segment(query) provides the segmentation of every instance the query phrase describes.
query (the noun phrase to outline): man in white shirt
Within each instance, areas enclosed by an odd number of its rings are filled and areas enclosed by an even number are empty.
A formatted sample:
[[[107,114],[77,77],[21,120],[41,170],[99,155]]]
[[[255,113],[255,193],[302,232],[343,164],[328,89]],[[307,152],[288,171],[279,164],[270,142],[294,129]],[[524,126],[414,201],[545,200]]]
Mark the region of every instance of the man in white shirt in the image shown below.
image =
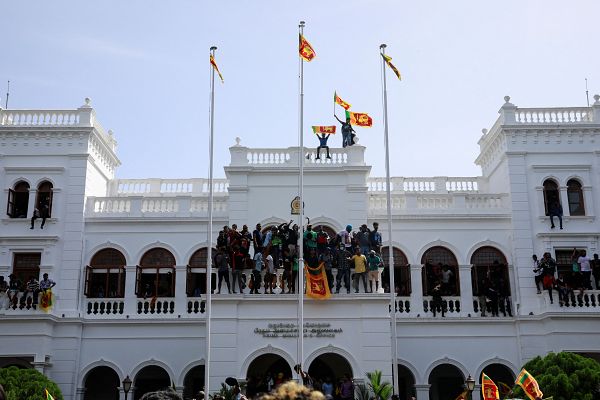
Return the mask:
[[[276,277],[273,257],[269,253],[265,258],[263,254],[263,256],[265,263],[266,267],[265,280],[265,294],[268,294],[267,290],[270,290],[269,294],[274,294],[273,289],[274,285],[273,281]]]
[[[532,265],[537,292],[537,294],[541,294],[541,292],[540,285],[541,285],[543,289],[543,269],[540,265],[539,261],[536,254],[532,254]]]
[[[587,289],[590,290],[592,289],[590,280],[591,276],[591,271],[590,258],[586,254],[586,250],[581,250],[579,258],[578,257],[577,262],[580,266],[580,270],[583,276],[582,288],[583,287]]]

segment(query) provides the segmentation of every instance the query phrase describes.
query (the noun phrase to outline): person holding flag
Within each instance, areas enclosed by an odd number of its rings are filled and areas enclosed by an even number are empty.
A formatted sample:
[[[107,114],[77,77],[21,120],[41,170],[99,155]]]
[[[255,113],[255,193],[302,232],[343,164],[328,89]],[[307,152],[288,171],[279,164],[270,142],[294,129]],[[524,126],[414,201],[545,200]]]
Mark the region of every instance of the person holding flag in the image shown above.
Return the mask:
[[[320,159],[320,149],[325,148],[327,152],[326,159],[331,159],[329,150],[329,146],[327,146],[327,142],[330,135],[335,133],[336,127],[334,126],[313,126],[312,128],[314,133],[316,134],[318,138],[320,143],[317,149],[317,154],[316,159]]]
[[[351,125],[351,121],[348,115],[345,122],[339,119],[334,112],[334,116],[342,126],[341,125],[342,137],[342,145],[344,148],[355,144],[354,138],[356,137],[355,132]]]
[[[530,400],[541,400],[543,397],[543,393],[540,389],[538,384],[534,377],[527,371],[523,368],[520,373],[516,379],[515,384],[520,386],[523,390]]]

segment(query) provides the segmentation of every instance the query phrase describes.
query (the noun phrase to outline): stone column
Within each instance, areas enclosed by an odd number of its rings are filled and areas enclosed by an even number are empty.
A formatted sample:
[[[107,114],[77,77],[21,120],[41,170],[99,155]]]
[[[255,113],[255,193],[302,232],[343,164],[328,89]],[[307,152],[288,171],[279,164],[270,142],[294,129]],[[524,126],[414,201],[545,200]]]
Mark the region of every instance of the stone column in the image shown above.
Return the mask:
[[[472,400],[480,400],[481,398],[481,389],[482,389],[480,384],[476,384],[475,383],[474,390],[472,393]]]
[[[411,314],[417,316],[415,315],[419,314],[423,315],[424,311],[423,306],[423,295],[422,274],[422,270],[423,266],[419,264],[410,266],[411,276],[411,289],[410,304]]]
[[[175,314],[179,315],[183,315],[186,313],[187,301],[187,295],[186,291],[187,281],[187,266],[176,266],[175,277]]]
[[[473,295],[471,275],[472,265],[460,265],[459,268],[460,292],[461,296],[461,315],[465,316],[469,315],[474,316],[473,299]]]
[[[429,392],[431,385],[429,384],[415,384],[414,386],[416,393],[416,399],[419,400],[429,400]]]
[[[37,193],[37,189],[35,188],[30,188],[29,191],[28,205],[27,214],[27,219],[30,221],[33,216],[34,209],[35,209]],[[38,229],[41,223],[41,219],[35,222],[39,223],[38,224]]]
[[[136,309],[137,305],[137,298],[135,294],[136,287],[136,266],[126,266],[125,269],[126,278],[125,281],[124,304],[124,314],[126,315],[133,316],[137,313]]]

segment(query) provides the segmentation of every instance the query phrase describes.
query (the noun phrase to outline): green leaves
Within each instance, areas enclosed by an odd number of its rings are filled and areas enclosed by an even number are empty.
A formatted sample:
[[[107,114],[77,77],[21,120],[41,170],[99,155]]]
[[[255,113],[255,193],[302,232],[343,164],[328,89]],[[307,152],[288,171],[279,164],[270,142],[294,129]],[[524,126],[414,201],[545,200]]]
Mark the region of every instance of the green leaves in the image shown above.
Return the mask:
[[[390,383],[386,381],[382,382],[382,373],[379,369],[372,372],[365,373],[369,381],[368,383],[369,387],[374,393],[375,400],[388,400],[391,396],[393,392],[393,387]]]
[[[39,372],[33,369],[20,369],[16,367],[10,367],[8,368],[0,368],[0,382],[6,391],[8,400],[17,399],[40,400],[46,400],[44,389],[48,389],[51,395],[57,400],[63,400],[62,393],[57,385]]]

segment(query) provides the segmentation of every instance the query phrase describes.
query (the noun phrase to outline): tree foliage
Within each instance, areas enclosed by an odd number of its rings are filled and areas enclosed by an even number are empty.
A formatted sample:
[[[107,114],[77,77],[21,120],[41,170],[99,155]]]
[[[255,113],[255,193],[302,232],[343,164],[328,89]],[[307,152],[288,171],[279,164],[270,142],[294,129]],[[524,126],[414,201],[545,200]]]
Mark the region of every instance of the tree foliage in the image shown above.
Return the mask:
[[[526,363],[523,367],[534,376],[544,394],[544,398],[553,396],[554,400],[594,400],[600,398],[600,365],[597,361],[573,353],[565,352],[559,353],[550,353],[542,358],[538,356]],[[518,396],[525,396],[519,387],[514,393]]]
[[[8,399],[46,400],[45,389],[57,400],[63,400],[62,394],[58,386],[41,373],[33,369],[21,369],[14,367],[0,368],[0,383],[4,388]]]
[[[375,400],[388,400],[391,396],[393,392],[393,387],[390,383],[386,381],[382,382],[382,373],[380,370],[376,370],[373,372],[367,372],[366,375],[368,379],[368,384],[371,390],[373,391]]]

